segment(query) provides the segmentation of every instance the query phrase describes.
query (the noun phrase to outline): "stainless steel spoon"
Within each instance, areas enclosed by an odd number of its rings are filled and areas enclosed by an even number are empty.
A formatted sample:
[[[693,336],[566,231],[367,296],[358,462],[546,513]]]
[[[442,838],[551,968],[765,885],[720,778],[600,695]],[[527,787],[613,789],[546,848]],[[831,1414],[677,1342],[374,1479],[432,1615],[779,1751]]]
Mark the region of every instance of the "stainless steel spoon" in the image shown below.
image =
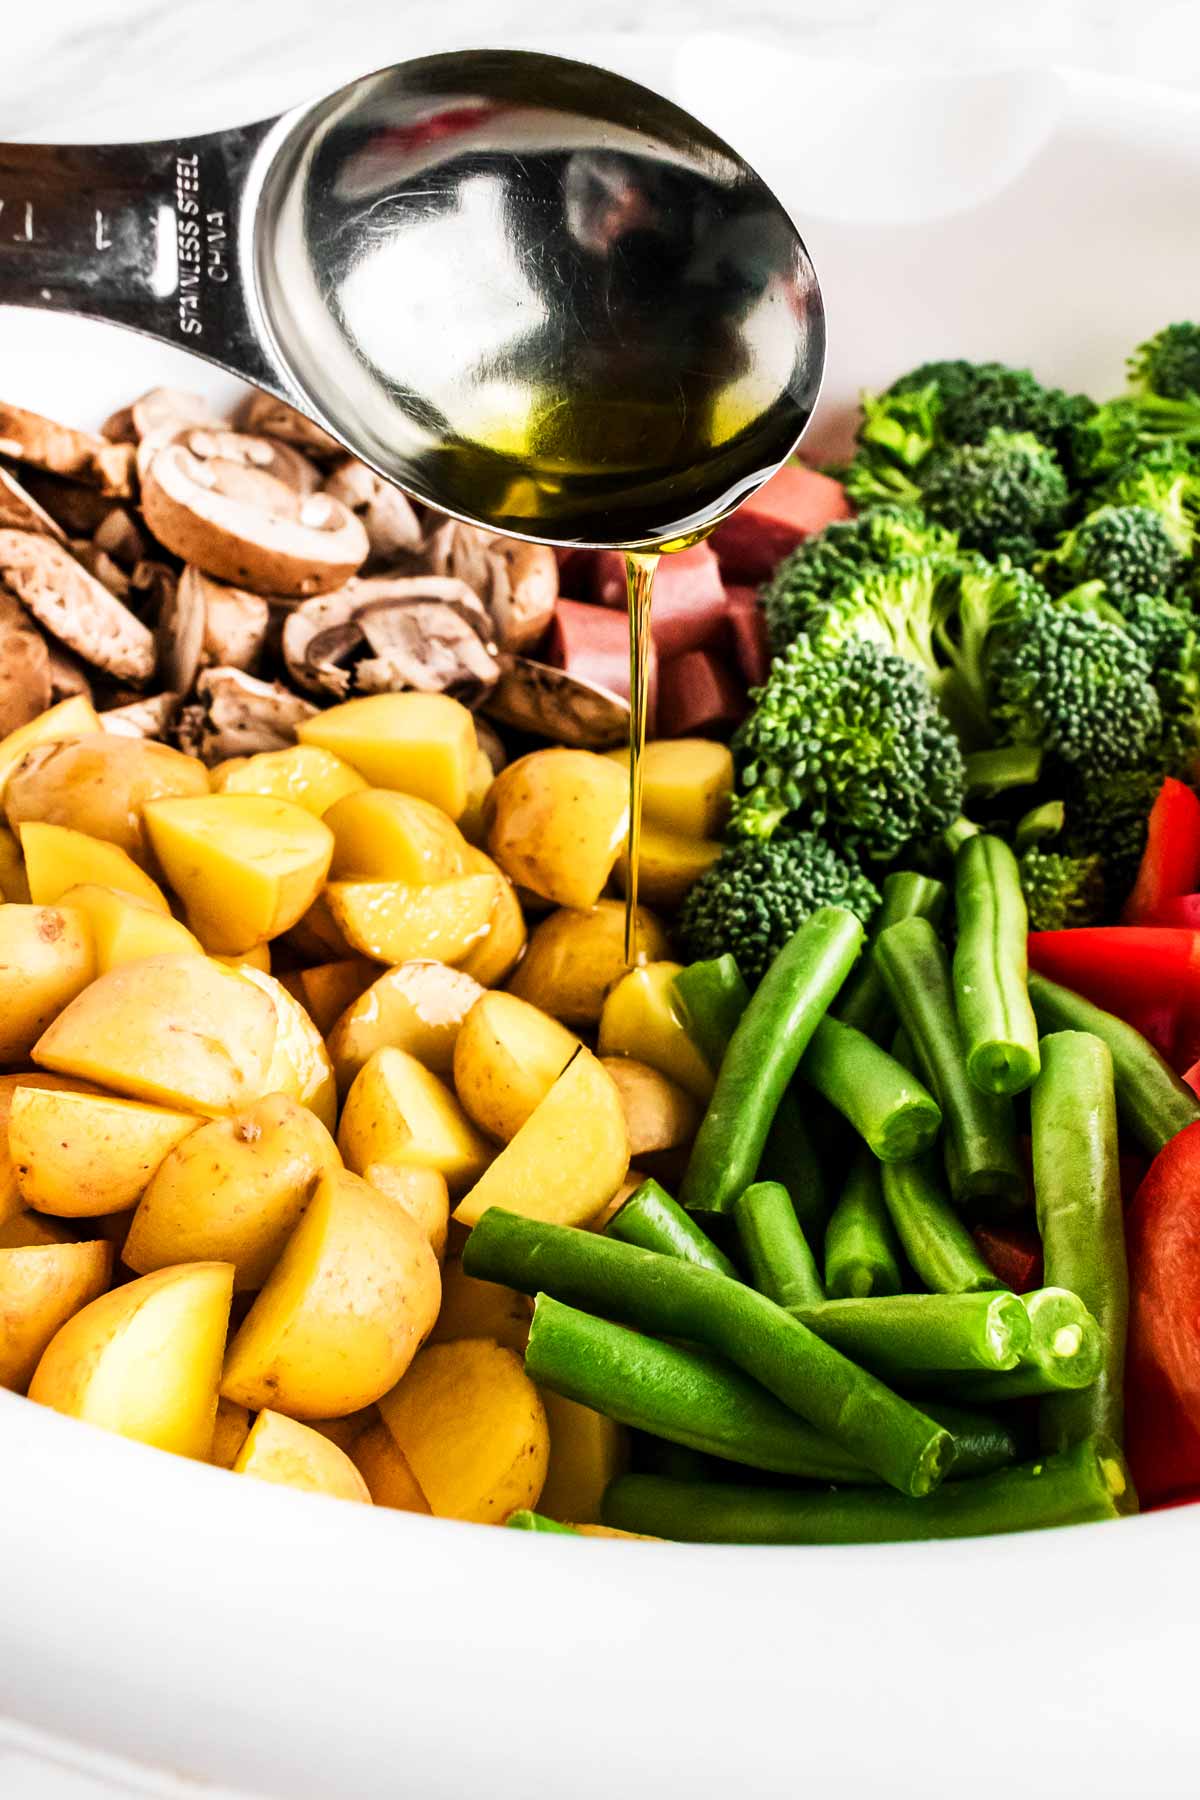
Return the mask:
[[[407,492],[461,518],[550,543],[656,547],[704,529],[747,496],[792,452],[814,406],[824,360],[824,313],[813,265],[788,214],[756,174],[722,141],[675,105],[623,77],[572,61],[528,53],[486,51],[430,57],[381,71],[272,120],[203,137],[116,146],[0,145],[0,301],[110,320],[191,351],[293,403]]]

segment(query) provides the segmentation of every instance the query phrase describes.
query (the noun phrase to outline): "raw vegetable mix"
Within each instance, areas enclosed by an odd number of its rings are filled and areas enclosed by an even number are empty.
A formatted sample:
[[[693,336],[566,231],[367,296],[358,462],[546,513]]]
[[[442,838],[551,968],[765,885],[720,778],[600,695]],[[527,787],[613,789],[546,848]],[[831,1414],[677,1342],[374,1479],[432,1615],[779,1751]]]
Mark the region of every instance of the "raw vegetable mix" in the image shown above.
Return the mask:
[[[647,749],[636,958],[624,960],[629,812],[614,559],[512,543],[417,509],[278,402],[251,398],[230,428],[194,396],[156,390],[91,435],[0,407],[0,1015],[0,1386],[68,1415],[237,1474],[388,1509],[551,1535],[817,1545],[939,1538],[1109,1520],[1200,1494],[1200,577],[1200,329],[1173,324],[1134,352],[1127,393],[1098,405],[998,363],[931,362],[868,397],[848,466],[820,474],[793,463],[702,544],[663,562],[652,621],[659,716]],[[329,502],[329,542],[298,521],[307,495]],[[160,456],[195,476],[165,510]]]

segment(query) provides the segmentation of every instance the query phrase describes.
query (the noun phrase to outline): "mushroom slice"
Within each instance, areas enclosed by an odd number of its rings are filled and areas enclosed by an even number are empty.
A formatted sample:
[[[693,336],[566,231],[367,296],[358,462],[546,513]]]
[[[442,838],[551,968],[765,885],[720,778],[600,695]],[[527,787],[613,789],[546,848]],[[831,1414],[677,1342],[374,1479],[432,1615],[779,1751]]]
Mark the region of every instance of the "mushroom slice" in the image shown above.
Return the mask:
[[[270,620],[269,604],[260,596],[216,581],[194,566],[186,567],[159,616],[159,653],[161,673],[168,686],[179,694],[189,694],[202,666],[218,665],[245,670],[256,664],[265,643]]]
[[[362,522],[366,530],[372,564],[386,564],[403,554],[419,551],[422,541],[422,528],[412,505],[404,492],[355,458],[347,456],[334,465],[324,483],[325,490],[348,507]]]
[[[213,427],[219,430],[225,428],[205,398],[191,391],[159,386],[149,390],[132,403],[128,411],[131,425],[137,441],[169,429],[174,435],[189,426]]]
[[[173,441],[180,443],[202,461],[217,459],[260,470],[273,476],[299,495],[311,494],[322,486],[322,476],[315,464],[292,445],[260,436],[236,432],[230,429],[193,426],[176,433]]]
[[[123,706],[115,707],[99,714],[102,730],[113,735],[144,739],[162,739],[166,734],[178,709],[178,696],[171,692],[163,692]]]
[[[58,523],[21,484],[14,476],[0,467],[0,528],[13,528],[38,533],[62,541],[65,535]]]
[[[321,458],[340,457],[345,454],[343,446],[313,421],[285,402],[265,392],[256,390],[249,393],[236,411],[235,420],[238,429],[275,438]]]
[[[382,693],[400,690],[452,694],[470,705],[498,681],[499,664],[461,615],[443,602],[418,600],[414,602],[378,601],[358,611],[354,620],[374,655],[359,661],[355,670],[355,686],[360,693]]]
[[[61,545],[42,535],[0,528],[0,578],[43,627],[90,664],[120,678],[141,684],[153,674],[155,663],[155,645],[151,632]]]
[[[143,480],[143,511],[151,531],[168,550],[215,577],[257,593],[300,597],[340,587],[365,560],[369,547],[362,523],[340,502],[324,492],[301,497],[271,474],[219,457],[200,460],[182,445],[172,444],[157,451]]]
[[[106,520],[114,505],[112,499],[83,484],[39,470],[29,468],[21,472],[21,485],[68,536],[90,537]]]
[[[51,699],[50,657],[45,640],[31,624],[19,603],[12,595],[0,590],[0,735],[5,735],[30,722],[49,706]]]
[[[471,585],[488,607],[500,647],[507,650],[526,649],[540,638],[552,620],[559,587],[557,561],[551,548],[491,533],[449,518],[439,526],[425,544],[425,557],[433,573],[455,576]]]
[[[112,443],[103,438],[67,427],[29,411],[0,403],[0,453],[48,472],[72,478],[114,497],[123,498],[133,495],[134,454],[129,445]]]
[[[184,709],[188,713],[200,713],[195,749],[208,765],[229,757],[287,748],[295,742],[296,726],[320,710],[280,683],[263,681],[238,670],[216,667],[201,673],[197,686],[201,707]]]
[[[628,702],[606,689],[527,658],[505,654],[501,658],[501,677],[483,704],[487,715],[500,723],[571,747],[600,751],[620,745],[628,740],[630,713]]]
[[[284,625],[282,648],[288,670],[298,685],[313,693],[328,693],[342,699],[353,690],[377,692],[411,688],[429,692],[464,691],[475,696],[496,679],[488,616],[471,587],[450,577],[418,576],[357,580],[332,595],[319,595],[297,607]],[[420,614],[407,625],[403,617],[419,608]]]
[[[47,645],[49,660],[51,692],[50,696],[52,704],[79,694],[93,700],[92,681],[85,667],[79,659],[61,645],[51,641]]]
[[[103,551],[124,569],[132,571],[147,555],[149,545],[146,536],[130,512],[124,507],[114,506],[93,532],[92,540],[98,550]]]
[[[100,582],[111,593],[124,603],[128,600],[131,586],[128,576],[105,551],[97,547],[94,540],[69,540],[69,547],[72,554],[94,578]]]

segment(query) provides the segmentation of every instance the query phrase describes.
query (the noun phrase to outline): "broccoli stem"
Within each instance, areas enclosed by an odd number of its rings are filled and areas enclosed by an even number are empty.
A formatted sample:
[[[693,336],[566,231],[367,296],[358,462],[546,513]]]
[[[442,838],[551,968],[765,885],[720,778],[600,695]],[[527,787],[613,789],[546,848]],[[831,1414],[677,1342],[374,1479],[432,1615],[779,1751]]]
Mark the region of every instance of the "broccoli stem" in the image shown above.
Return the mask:
[[[1039,746],[1031,744],[1019,744],[969,753],[964,759],[965,785],[968,798],[990,799],[1014,788],[1032,786],[1040,779],[1042,767],[1042,752]]]

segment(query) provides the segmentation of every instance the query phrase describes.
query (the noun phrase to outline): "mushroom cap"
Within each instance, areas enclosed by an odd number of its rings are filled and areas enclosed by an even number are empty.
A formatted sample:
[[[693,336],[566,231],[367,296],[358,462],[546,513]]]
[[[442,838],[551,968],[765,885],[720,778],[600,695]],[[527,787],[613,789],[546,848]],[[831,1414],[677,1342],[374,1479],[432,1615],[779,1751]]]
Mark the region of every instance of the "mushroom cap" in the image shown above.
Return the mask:
[[[129,704],[104,711],[99,716],[102,729],[111,735],[143,739],[163,739],[173,720],[180,704],[178,695],[168,690]]]
[[[501,677],[482,705],[487,714],[498,722],[569,747],[601,751],[628,742],[630,711],[628,702],[610,691],[560,670],[530,659],[505,653],[501,658]]]
[[[217,668],[202,671],[197,683],[198,705],[183,709],[179,720],[193,735],[188,742],[209,766],[227,758],[287,748],[296,742],[296,726],[305,719],[314,716],[319,709],[279,682],[263,681],[237,669]]]
[[[422,543],[422,527],[413,506],[404,492],[354,457],[344,457],[331,468],[324,483],[325,490],[344,503],[362,521],[367,533],[372,564],[392,563],[398,556],[418,552]]]
[[[31,411],[0,403],[0,454],[49,472],[67,476],[119,499],[133,495],[134,454],[131,447],[62,425]]]
[[[300,495],[315,493],[322,485],[322,476],[315,464],[299,450],[283,441],[231,430],[225,427],[192,425],[177,431],[171,441],[183,444],[191,453],[203,462],[213,458],[266,472]]]
[[[528,543],[480,529],[448,518],[427,539],[423,557],[433,573],[453,576],[471,585],[489,610],[499,648],[512,651],[526,650],[538,641],[551,623],[559,589],[558,563],[553,551],[547,546]]]
[[[0,578],[38,623],[87,662],[116,677],[140,684],[149,679],[155,669],[155,643],[152,634],[133,613],[58,542],[42,535],[0,528]]]
[[[345,455],[344,447],[320,426],[286,402],[260,390],[254,390],[247,395],[235,413],[235,423],[240,430],[257,433],[283,441],[320,458],[341,457]]]
[[[471,702],[492,686],[500,673],[490,636],[490,619],[472,588],[453,577],[420,576],[360,578],[334,594],[317,596],[296,608],[283,625],[283,654],[291,677],[307,691],[345,698],[348,694],[399,691],[450,692]]]
[[[218,665],[247,671],[257,663],[265,643],[270,621],[270,608],[265,598],[217,581],[191,564],[184,569],[173,592],[166,598],[159,615],[158,630],[160,670],[168,687],[181,696],[191,692],[201,667]]]

